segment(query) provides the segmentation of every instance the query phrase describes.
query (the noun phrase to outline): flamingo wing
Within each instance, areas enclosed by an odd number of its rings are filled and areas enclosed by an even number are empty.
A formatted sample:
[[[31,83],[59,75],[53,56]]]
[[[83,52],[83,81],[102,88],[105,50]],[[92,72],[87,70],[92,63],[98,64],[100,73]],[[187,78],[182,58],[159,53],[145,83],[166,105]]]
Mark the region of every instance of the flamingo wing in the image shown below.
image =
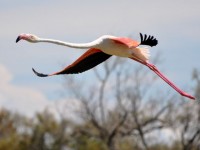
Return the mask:
[[[141,42],[140,45],[147,45],[152,47],[157,45],[158,44],[158,40],[155,38],[154,37],[154,36],[149,35],[148,37],[145,33],[144,38],[143,35],[140,33]]]
[[[81,56],[73,63],[62,70],[58,72],[51,74],[45,74],[39,73],[33,69],[33,71],[37,76],[41,77],[45,77],[54,75],[65,74],[74,74],[81,73],[90,69],[94,67],[103,62],[112,56],[105,53],[98,49],[92,48],[87,51]]]
[[[128,47],[129,48],[135,47],[139,46],[140,43],[136,41],[129,38],[123,37],[119,37],[111,39],[116,43],[121,44]]]
[[[128,47],[129,48],[136,47],[140,45],[147,45],[152,47],[157,45],[158,44],[158,40],[152,36],[151,35],[147,36],[145,33],[143,37],[142,33],[140,33],[140,37],[141,41],[140,43],[137,41],[133,40],[129,38],[123,37],[117,38],[119,37],[111,39],[116,43],[124,45]]]

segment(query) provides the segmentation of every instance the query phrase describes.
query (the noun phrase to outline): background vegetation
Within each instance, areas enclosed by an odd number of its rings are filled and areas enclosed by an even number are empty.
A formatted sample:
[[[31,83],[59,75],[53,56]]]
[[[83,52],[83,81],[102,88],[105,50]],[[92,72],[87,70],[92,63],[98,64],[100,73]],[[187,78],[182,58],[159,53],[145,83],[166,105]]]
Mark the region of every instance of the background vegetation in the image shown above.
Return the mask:
[[[174,95],[169,95],[169,92],[164,93],[159,91],[160,84],[156,84],[157,77],[147,69],[142,66],[138,66],[133,70],[131,65],[124,65],[124,60],[116,58],[102,64],[104,68],[94,69],[95,79],[95,83],[91,82],[77,81],[72,76],[65,78],[65,85],[72,97],[80,102],[78,110],[71,114],[66,114],[65,111],[58,111],[59,117],[47,109],[37,114],[33,118],[29,118],[21,114],[11,112],[5,109],[1,108],[0,113],[0,150],[134,150],[132,149],[141,150],[200,150],[200,106],[198,101],[191,101],[180,96],[174,92]],[[194,83],[194,87],[190,87],[194,92],[195,97],[200,101],[200,75],[199,70],[194,70],[192,74],[192,80]],[[68,118],[72,115],[73,120]]]

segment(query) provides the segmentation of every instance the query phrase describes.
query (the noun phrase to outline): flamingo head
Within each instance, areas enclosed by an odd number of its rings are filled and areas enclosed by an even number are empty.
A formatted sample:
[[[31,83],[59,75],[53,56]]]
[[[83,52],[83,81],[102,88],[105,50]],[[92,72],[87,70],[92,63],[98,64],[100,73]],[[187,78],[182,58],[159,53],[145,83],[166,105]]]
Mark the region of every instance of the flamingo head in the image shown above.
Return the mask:
[[[39,38],[37,36],[30,34],[23,34],[25,33],[21,34],[17,37],[16,42],[16,43],[21,40],[25,40],[29,42],[34,43],[38,42]]]

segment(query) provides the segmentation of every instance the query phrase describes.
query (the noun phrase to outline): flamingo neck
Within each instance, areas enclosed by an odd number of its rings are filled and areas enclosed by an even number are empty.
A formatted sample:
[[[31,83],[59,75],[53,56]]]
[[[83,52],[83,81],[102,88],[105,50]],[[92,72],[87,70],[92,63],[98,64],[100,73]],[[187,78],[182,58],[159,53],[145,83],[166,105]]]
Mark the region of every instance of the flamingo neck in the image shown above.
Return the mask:
[[[36,42],[44,42],[51,43],[55,44],[69,47],[74,48],[78,48],[83,49],[92,48],[96,46],[98,45],[96,44],[100,43],[96,40],[92,42],[88,43],[74,43],[59,41],[60,40],[48,39],[41,38]]]

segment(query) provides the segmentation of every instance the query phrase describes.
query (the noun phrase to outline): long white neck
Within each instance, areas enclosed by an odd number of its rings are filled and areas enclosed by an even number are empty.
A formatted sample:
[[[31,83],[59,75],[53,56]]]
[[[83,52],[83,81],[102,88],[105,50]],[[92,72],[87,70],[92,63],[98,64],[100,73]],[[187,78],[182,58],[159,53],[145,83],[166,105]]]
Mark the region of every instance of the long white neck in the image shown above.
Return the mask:
[[[59,45],[61,45],[74,48],[78,48],[83,49],[95,47],[99,42],[99,40],[96,40],[89,43],[75,43],[65,42],[57,40],[49,39],[39,38],[37,42],[44,42],[51,43]]]

